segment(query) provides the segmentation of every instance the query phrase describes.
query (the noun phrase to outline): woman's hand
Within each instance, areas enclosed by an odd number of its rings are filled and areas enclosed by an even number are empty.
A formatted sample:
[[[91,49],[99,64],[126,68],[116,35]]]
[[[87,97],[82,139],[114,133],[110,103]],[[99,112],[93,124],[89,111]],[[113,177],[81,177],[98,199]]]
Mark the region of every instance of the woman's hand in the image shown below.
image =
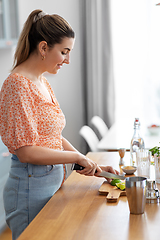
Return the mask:
[[[78,161],[76,162],[80,165],[84,167],[84,169],[82,170],[76,170],[76,172],[87,176],[94,176],[96,171],[97,174],[100,174],[102,171],[100,167],[98,166],[99,165],[87,157],[82,154],[80,154],[79,157],[80,157]]]
[[[108,166],[100,166],[102,172],[103,171],[104,171],[119,175],[119,172],[116,170],[112,168],[114,167]],[[94,176],[100,177],[102,177],[98,175],[100,174],[98,172],[94,174],[96,175]],[[109,183],[113,180],[112,179],[106,178]]]

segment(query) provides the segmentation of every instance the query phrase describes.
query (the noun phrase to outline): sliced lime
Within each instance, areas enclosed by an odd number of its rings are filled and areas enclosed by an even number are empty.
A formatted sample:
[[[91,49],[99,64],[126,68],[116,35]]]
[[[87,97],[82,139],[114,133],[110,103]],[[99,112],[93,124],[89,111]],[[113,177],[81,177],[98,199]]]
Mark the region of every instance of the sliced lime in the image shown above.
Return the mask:
[[[119,188],[121,190],[125,190],[125,182],[119,182],[121,183],[116,183],[117,188]]]
[[[122,181],[119,179],[113,179],[111,182],[112,187],[113,186],[116,186],[116,183],[120,183]]]

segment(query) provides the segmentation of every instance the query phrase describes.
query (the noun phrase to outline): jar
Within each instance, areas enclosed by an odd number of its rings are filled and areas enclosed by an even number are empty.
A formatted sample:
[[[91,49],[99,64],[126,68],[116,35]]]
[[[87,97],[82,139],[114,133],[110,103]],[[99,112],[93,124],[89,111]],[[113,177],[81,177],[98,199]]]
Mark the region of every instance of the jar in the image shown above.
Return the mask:
[[[147,202],[155,202],[159,201],[159,191],[156,187],[156,183],[155,180],[152,180],[148,179],[147,182],[147,187],[146,198]]]

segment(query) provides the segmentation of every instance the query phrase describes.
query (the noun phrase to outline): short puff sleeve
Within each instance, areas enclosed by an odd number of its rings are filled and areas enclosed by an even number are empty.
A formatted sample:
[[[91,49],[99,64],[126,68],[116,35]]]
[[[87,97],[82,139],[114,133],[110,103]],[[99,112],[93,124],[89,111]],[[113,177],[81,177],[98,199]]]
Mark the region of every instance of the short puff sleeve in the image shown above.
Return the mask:
[[[2,87],[0,95],[0,124],[1,122],[0,130],[0,134],[3,142],[8,148],[10,152],[14,154],[15,150],[23,146],[30,145],[35,145],[38,140],[37,125],[36,114],[34,104],[34,99],[31,97],[29,85],[25,79],[20,79],[9,77],[11,78],[6,79]]]

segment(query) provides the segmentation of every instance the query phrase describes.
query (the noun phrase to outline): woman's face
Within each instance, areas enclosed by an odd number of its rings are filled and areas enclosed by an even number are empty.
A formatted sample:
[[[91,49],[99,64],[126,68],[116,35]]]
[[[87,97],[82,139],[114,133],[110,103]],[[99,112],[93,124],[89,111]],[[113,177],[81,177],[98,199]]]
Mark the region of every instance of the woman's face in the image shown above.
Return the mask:
[[[61,67],[62,67],[64,63],[69,64],[70,62],[70,53],[73,48],[75,40],[74,38],[66,38],[68,37],[64,38],[60,44],[55,44],[53,48],[48,48],[47,46],[47,49],[45,53],[45,59],[43,60],[45,65],[46,71],[53,74],[56,74]]]

